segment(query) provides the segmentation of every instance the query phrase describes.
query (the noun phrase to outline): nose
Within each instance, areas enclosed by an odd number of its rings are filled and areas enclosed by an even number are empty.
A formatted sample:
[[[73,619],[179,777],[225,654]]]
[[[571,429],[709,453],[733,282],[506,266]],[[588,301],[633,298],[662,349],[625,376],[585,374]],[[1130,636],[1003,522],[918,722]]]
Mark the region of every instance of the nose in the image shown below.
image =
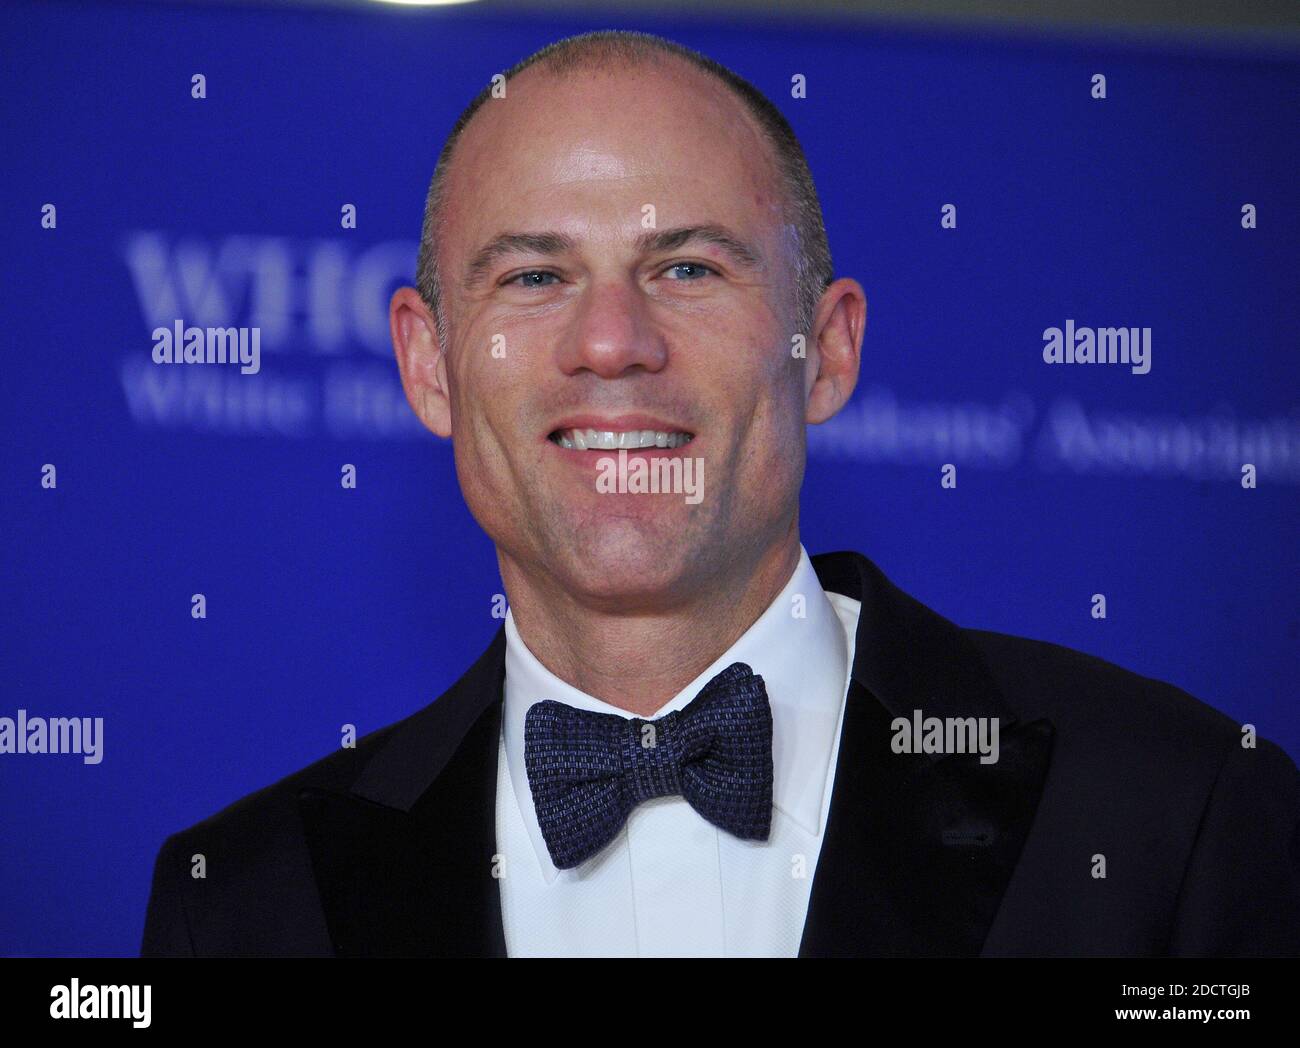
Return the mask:
[[[587,370],[603,378],[617,378],[637,367],[652,373],[660,370],[667,364],[667,347],[650,314],[649,305],[634,283],[609,279],[589,286],[575,315],[568,337],[562,340],[558,352],[559,364],[567,375]]]

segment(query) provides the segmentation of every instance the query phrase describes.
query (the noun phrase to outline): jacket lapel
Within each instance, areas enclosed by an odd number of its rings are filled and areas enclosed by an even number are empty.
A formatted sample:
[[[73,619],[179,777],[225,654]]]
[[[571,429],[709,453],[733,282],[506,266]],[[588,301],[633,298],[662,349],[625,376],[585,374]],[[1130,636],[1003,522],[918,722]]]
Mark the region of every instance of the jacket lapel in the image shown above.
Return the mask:
[[[869,560],[856,553],[835,553],[811,558],[824,588],[859,599],[862,605],[830,808],[800,948],[800,956],[975,956],[980,953],[1026,838],[1044,782],[1053,738],[1053,726],[1045,719],[1022,725],[1001,697],[981,657],[956,626],[895,588]],[[911,718],[918,708],[925,717],[998,717],[999,760],[981,765],[978,754],[899,754],[892,751],[894,717]]]
[[[300,791],[298,802],[327,925],[337,956],[506,956],[498,884],[491,872],[495,848],[495,792],[504,674],[504,628],[472,668],[436,702],[394,726],[348,792],[311,788]]]

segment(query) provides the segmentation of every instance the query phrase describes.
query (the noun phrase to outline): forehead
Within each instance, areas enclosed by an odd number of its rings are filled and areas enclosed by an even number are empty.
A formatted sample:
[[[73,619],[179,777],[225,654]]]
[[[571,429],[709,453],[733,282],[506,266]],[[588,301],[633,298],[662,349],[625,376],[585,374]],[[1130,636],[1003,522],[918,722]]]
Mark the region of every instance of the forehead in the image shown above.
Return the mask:
[[[535,66],[508,82],[505,98],[487,100],[461,136],[447,178],[441,260],[454,273],[473,249],[502,232],[557,230],[583,240],[611,237],[629,239],[642,231],[646,205],[653,205],[657,227],[710,222],[734,228],[761,242],[779,240],[784,212],[773,150],[742,103],[720,83],[679,59],[618,70],[574,69],[559,77]]]

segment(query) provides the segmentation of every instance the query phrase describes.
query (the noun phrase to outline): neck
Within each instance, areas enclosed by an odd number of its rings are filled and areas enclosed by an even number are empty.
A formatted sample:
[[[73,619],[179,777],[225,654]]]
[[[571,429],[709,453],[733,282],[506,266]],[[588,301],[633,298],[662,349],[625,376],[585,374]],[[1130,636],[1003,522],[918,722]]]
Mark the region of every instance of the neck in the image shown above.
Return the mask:
[[[730,562],[725,573],[710,577],[694,599],[674,604],[671,610],[626,614],[593,608],[529,572],[498,550],[501,571],[516,629],[532,654],[552,673],[578,690],[640,717],[654,713],[719,658],[762,614],[789,581],[800,559],[797,520],[783,539],[751,559]]]

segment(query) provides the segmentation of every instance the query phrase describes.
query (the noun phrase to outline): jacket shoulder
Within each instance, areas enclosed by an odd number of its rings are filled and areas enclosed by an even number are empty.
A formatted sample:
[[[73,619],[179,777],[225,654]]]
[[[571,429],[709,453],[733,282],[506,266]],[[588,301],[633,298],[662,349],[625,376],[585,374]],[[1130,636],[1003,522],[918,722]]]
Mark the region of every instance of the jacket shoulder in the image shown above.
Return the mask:
[[[192,825],[173,834],[173,838],[192,836],[210,837],[239,834],[247,844],[258,837],[258,827],[273,828],[285,814],[296,818],[297,795],[302,789],[311,788],[345,791],[354,783],[369,760],[383,745],[392,734],[416,716],[418,712],[357,739],[355,747],[341,748],[267,785],[247,794]]]
[[[353,748],[342,748],[231,803],[190,826],[167,836],[155,860],[141,951],[142,956],[266,956],[330,954],[331,950],[320,909],[297,801],[300,790],[312,787],[346,792],[371,757],[410,716],[362,737]]]
[[[1153,744],[1170,735],[1199,742],[1221,752],[1229,743],[1240,744],[1243,726],[1223,712],[1172,683],[1137,673],[1088,653],[1045,641],[982,630],[966,629],[961,632],[976,646],[1009,704],[1025,720],[1046,716],[1058,725],[1092,733],[1139,733]]]

